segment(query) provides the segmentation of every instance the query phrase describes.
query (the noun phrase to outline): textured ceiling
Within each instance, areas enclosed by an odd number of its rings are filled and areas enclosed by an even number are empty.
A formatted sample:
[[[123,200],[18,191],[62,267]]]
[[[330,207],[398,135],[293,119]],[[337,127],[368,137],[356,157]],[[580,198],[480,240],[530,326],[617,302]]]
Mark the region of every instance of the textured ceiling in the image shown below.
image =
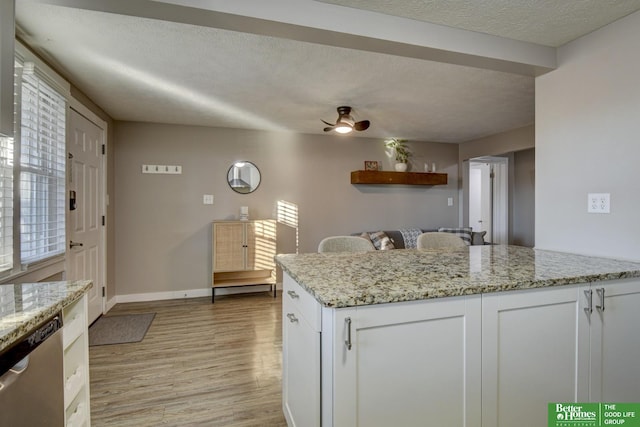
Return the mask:
[[[307,41],[307,36],[293,35],[300,27],[283,26],[275,36],[260,34],[254,21],[247,32],[227,29],[230,19],[224,19],[222,24],[155,19],[127,14],[110,13],[22,0],[17,0],[16,19],[19,36],[56,67],[74,84],[116,120],[139,121],[312,133],[323,133],[321,119],[332,122],[337,118],[336,106],[351,105],[355,120],[371,120],[371,128],[354,136],[381,138],[392,136],[424,141],[462,142],[534,123],[534,76],[497,71],[493,65],[484,68],[422,59],[413,54],[399,56],[392,53],[396,45],[390,45],[389,52],[368,48],[372,38],[365,39],[364,50]],[[402,17],[408,14],[422,20],[428,20],[433,7],[435,22],[517,39],[555,45],[605,24],[581,19],[582,27],[568,35],[545,27],[548,11],[529,20],[533,2],[482,1],[482,17],[471,5],[477,2],[394,2],[349,0],[339,3]],[[601,13],[603,2],[619,12],[604,20],[614,20],[622,12],[610,4],[640,5],[638,1],[583,1],[579,2],[545,1],[543,5],[561,4],[563,12],[578,3],[590,5],[582,14]],[[317,3],[323,12],[336,13],[349,8],[306,0],[309,5]],[[362,11],[363,20],[376,18],[377,13]],[[146,14],[156,2],[144,2]],[[517,32],[524,22],[527,31]],[[169,3],[194,3],[184,0]],[[460,6],[450,11],[451,3]],[[349,37],[341,31],[341,40]],[[316,35],[311,28],[306,34]]]
[[[464,29],[549,46],[558,47],[583,35],[640,9],[640,2],[636,0],[469,0],[444,1],[439,0],[316,0],[321,2],[344,6]]]

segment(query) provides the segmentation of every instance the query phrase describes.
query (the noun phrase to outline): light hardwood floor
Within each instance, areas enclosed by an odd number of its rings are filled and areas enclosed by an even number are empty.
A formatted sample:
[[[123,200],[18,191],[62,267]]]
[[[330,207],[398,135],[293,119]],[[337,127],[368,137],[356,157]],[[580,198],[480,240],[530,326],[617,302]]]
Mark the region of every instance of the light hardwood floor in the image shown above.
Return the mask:
[[[144,340],[136,343],[90,347],[91,414],[93,426],[231,426],[235,427],[262,426],[286,426],[281,406],[281,293],[274,299],[267,292],[234,296],[220,296],[213,305],[209,298],[201,298],[139,303],[117,304],[107,315],[156,312],[156,316]]]

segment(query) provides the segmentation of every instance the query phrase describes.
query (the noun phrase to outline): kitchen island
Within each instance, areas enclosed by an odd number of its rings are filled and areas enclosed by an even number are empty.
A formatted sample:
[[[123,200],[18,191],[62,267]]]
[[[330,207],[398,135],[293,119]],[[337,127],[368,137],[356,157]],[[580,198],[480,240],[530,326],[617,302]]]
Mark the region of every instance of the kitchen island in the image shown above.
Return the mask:
[[[28,337],[37,343],[40,332],[32,333],[52,318],[62,319],[62,337],[58,336],[58,344],[47,348],[53,349],[44,359],[33,356],[37,350],[32,350],[27,367],[16,377],[15,384],[8,384],[4,393],[24,393],[24,388],[15,386],[21,378],[26,378],[25,373],[49,371],[54,373],[60,371],[61,379],[57,381],[37,381],[39,377],[35,377],[39,389],[28,392],[29,396],[22,399],[31,399],[43,414],[51,412],[51,406],[56,406],[53,411],[64,418],[64,425],[77,425],[90,426],[89,368],[88,347],[87,300],[86,293],[94,285],[88,280],[80,281],[64,281],[6,285],[0,285],[0,358],[11,366],[17,361],[12,357],[18,354],[20,359],[25,353],[17,353]],[[31,407],[21,403],[15,411]],[[36,348],[45,348],[44,343]],[[13,395],[12,400],[21,400]],[[0,425],[4,418],[0,415]],[[52,335],[47,342],[54,340]],[[50,386],[56,390],[48,390]]]
[[[361,253],[278,255],[275,259],[284,272],[283,327],[283,407],[290,426],[386,426],[390,425],[489,426],[538,426],[546,424],[548,402],[640,402],[640,371],[636,366],[640,356],[640,339],[634,328],[640,321],[640,263],[582,256],[511,246],[490,245],[438,251],[398,250]]]

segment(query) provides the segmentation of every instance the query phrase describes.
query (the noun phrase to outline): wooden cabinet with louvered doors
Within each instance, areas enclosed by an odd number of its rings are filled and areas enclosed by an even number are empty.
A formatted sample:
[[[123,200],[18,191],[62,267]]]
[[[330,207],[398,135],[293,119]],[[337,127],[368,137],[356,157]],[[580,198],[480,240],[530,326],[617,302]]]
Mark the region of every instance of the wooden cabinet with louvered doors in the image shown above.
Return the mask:
[[[274,258],[276,251],[276,222],[272,220],[254,220],[252,221],[213,221],[212,226],[212,264],[213,268],[212,279],[212,303],[215,299],[215,289],[221,287],[228,287],[269,284],[275,298],[275,267]]]

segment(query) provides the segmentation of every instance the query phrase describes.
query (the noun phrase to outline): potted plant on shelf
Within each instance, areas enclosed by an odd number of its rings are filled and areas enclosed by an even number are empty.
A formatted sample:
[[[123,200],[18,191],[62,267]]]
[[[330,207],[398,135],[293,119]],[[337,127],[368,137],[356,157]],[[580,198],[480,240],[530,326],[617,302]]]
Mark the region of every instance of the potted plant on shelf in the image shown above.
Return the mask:
[[[405,172],[407,169],[407,165],[408,159],[411,155],[411,153],[406,145],[407,140],[398,138],[389,138],[385,140],[385,146],[390,149],[394,150],[396,163],[395,166],[395,170],[401,172]]]

